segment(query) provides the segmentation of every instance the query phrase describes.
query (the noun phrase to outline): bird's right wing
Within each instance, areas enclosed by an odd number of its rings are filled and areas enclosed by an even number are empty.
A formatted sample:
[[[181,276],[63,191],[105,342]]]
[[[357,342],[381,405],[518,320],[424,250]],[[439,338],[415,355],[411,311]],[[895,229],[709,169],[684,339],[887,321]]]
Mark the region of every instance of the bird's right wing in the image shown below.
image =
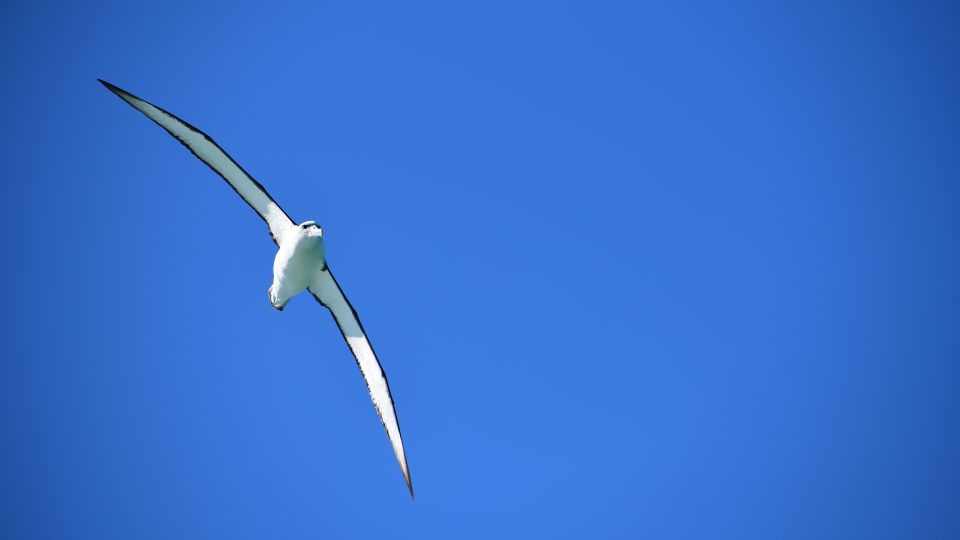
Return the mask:
[[[176,116],[105,81],[97,79],[107,88],[123,100],[159,125],[184,145],[196,156],[225,180],[259,215],[267,223],[271,236],[278,245],[282,239],[295,225],[294,223],[260,184],[241,167],[209,136]]]
[[[413,489],[393,400],[385,374],[367,337],[356,312],[346,297],[330,271],[326,266],[317,276],[309,289],[317,301],[330,310],[365,379],[370,396],[387,433],[411,495],[413,497]]]

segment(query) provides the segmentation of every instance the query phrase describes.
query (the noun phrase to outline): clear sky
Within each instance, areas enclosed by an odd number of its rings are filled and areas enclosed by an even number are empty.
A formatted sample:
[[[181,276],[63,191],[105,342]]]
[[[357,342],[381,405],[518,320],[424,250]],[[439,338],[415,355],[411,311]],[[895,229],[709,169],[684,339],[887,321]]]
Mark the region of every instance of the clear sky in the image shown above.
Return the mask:
[[[960,538],[960,127],[960,17],[953,3],[810,3],[402,2],[117,4],[9,2],[0,7],[2,75],[2,355],[0,367],[0,537],[7,539],[483,538],[807,539]],[[282,314],[267,304],[274,248],[262,222],[224,183],[169,136],[95,82],[99,76],[151,101],[205,130],[264,185],[296,221],[315,219],[324,227],[330,264],[355,305],[390,377],[418,499],[411,501],[361,377],[329,314],[308,297],[296,297]]]

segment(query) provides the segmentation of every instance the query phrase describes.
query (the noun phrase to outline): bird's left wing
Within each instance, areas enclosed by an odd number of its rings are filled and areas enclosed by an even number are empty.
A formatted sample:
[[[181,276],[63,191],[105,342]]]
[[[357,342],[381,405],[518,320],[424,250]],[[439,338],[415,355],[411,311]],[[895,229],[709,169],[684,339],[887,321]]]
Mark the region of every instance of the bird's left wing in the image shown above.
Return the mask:
[[[398,420],[386,376],[367,337],[356,312],[346,297],[330,271],[326,266],[317,276],[309,289],[317,301],[330,310],[366,381],[369,393],[387,433],[411,495],[413,496],[412,484],[402,441]]]
[[[97,79],[107,88],[119,97],[159,125],[179,141],[227,182],[259,215],[267,223],[271,236],[278,245],[283,237],[295,226],[293,222],[261,185],[238,164],[209,136],[176,116],[105,81]]]

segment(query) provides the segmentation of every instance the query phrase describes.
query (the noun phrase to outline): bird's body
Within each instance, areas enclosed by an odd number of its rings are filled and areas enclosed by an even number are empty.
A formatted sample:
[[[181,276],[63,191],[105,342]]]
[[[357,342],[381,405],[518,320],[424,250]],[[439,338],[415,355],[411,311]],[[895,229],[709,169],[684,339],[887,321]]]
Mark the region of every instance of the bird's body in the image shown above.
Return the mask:
[[[270,304],[281,311],[292,297],[307,289],[321,305],[330,311],[366,382],[371,399],[388,435],[408,488],[412,496],[413,490],[394,403],[385,374],[355,311],[327,265],[322,229],[312,220],[296,225],[261,185],[246,172],[207,135],[174,115],[111,84],[100,80],[112,92],[166,130],[227,182],[230,186],[264,221],[278,249],[273,266],[274,279],[268,290]]]
[[[270,301],[274,308],[282,311],[288,301],[294,296],[307,289],[316,279],[320,271],[326,266],[322,230],[312,222],[306,222],[283,237],[279,244],[273,267],[274,279],[268,291]]]

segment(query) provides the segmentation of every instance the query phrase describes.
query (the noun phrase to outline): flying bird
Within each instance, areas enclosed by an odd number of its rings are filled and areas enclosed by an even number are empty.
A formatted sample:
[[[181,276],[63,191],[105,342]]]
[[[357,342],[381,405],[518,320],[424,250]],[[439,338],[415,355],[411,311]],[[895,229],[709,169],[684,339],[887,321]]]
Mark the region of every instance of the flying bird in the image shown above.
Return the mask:
[[[176,116],[108,82],[97,79],[109,90],[164,129],[221,177],[265,222],[278,249],[273,266],[273,281],[268,290],[270,304],[281,312],[292,297],[306,290],[323,306],[329,310],[354,357],[366,382],[370,396],[387,433],[411,496],[413,489],[394,404],[386,377],[357,314],[334,277],[326,260],[322,228],[315,221],[307,221],[297,224],[292,220],[259,183],[238,164],[209,136]]]

